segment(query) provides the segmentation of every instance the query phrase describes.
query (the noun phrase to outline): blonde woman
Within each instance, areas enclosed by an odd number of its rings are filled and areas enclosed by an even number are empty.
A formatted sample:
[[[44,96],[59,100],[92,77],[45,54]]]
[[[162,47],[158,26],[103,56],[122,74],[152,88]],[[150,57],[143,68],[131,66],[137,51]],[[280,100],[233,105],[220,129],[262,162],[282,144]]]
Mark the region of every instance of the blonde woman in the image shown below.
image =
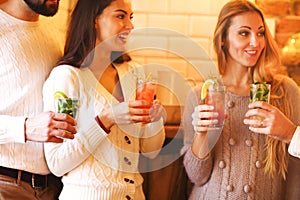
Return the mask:
[[[287,184],[288,176],[300,169],[298,164],[287,173],[289,160],[286,141],[281,141],[271,135],[255,133],[249,129],[249,125],[243,123],[249,107],[249,87],[251,83],[264,80],[272,85],[270,104],[274,106],[266,116],[262,126],[270,127],[274,121],[274,115],[269,114],[275,112],[275,106],[295,124],[300,124],[300,116],[298,112],[300,108],[300,92],[296,83],[291,79],[281,73],[279,53],[276,44],[271,35],[265,22],[263,14],[253,3],[243,0],[234,0],[227,3],[220,12],[213,39],[215,52],[218,56],[218,67],[222,82],[227,87],[226,98],[226,104],[228,116],[225,122],[222,132],[213,149],[205,149],[208,126],[215,123],[213,107],[200,102],[201,85],[196,87],[188,96],[184,114],[183,122],[185,134],[185,152],[184,163],[188,176],[194,184],[190,199],[203,199],[207,200],[224,199],[270,199],[274,200],[284,199],[288,192]],[[293,199],[299,199],[298,192],[294,190]],[[292,125],[289,133],[295,132],[296,126]],[[253,125],[258,121],[247,121]],[[298,186],[294,185],[290,188]]]

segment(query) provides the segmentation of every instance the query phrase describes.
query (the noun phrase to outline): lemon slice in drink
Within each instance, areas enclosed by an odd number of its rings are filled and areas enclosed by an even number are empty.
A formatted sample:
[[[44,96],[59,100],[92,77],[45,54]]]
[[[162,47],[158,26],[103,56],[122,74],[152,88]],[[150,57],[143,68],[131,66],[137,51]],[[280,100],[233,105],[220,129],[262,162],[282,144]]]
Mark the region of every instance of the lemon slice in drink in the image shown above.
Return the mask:
[[[64,93],[61,91],[56,91],[54,94],[54,99],[60,99],[58,98],[68,99],[68,96]]]
[[[215,84],[215,80],[211,79],[207,79],[204,83],[202,87],[201,94],[201,100],[204,100],[206,98],[208,89],[210,86]]]

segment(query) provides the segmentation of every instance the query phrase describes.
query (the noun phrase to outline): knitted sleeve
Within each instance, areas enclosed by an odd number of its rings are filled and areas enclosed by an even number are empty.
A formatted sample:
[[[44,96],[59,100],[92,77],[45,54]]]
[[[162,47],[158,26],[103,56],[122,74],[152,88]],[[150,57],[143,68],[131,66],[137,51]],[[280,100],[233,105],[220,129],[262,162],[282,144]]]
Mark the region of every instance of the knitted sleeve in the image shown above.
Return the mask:
[[[211,175],[213,163],[212,155],[207,158],[203,160],[200,159],[195,156],[192,151],[190,147],[184,156],[183,164],[184,164],[186,171],[187,174],[189,178],[195,185],[200,186],[204,185],[209,179],[209,178]]]
[[[202,160],[196,157],[193,153],[191,149],[191,145],[193,141],[194,134],[194,130],[192,124],[192,114],[194,110],[195,106],[196,106],[200,103],[200,99],[199,98],[202,85],[200,85],[195,88],[189,93],[186,101],[184,113],[183,118],[184,140],[184,146],[181,151],[182,154],[186,154],[184,156],[184,164],[187,174],[192,182],[196,184],[197,185],[201,185],[205,184],[210,176],[212,168],[212,157],[210,156],[206,159]]]
[[[24,132],[25,121],[26,117],[21,116],[21,117],[10,116],[6,115],[0,115],[0,144],[10,143],[12,142],[21,143],[25,143],[25,130]]]
[[[61,176],[70,171],[82,163],[97,147],[100,142],[106,137],[106,133],[99,127],[96,121],[93,106],[90,106],[89,102],[85,99],[90,95],[86,94],[82,88],[82,83],[79,81],[77,72],[70,66],[59,66],[54,69],[45,83],[43,90],[44,110],[49,110],[54,111],[54,99],[53,95],[55,91],[61,91],[70,97],[77,97],[79,102],[77,118],[77,132],[73,140],[68,139],[61,143],[44,143],[46,160],[50,170],[57,176]]]

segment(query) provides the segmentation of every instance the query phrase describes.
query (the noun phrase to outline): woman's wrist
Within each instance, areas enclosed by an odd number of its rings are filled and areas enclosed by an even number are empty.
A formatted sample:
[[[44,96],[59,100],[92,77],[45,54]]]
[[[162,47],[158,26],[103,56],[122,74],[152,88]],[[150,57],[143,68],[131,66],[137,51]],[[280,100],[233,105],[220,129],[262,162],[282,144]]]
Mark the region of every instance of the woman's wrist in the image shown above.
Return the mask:
[[[99,116],[96,116],[95,119],[100,127],[108,134],[109,134],[111,130],[110,131],[111,126],[105,124],[107,123],[103,122]]]
[[[207,137],[207,133],[203,133],[199,134],[195,134],[194,137],[191,147],[193,154],[197,156],[199,159],[204,160],[208,158],[209,156],[210,151],[208,145]]]

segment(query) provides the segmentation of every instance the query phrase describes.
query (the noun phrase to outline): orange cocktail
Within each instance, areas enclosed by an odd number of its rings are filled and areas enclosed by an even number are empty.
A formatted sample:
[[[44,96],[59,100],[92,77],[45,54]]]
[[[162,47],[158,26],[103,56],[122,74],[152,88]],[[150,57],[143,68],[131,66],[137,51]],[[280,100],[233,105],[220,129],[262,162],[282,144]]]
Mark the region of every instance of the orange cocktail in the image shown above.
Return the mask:
[[[154,81],[149,81],[139,80],[137,81],[136,94],[136,100],[146,100],[150,102],[153,102],[155,96],[156,90],[156,82]]]

